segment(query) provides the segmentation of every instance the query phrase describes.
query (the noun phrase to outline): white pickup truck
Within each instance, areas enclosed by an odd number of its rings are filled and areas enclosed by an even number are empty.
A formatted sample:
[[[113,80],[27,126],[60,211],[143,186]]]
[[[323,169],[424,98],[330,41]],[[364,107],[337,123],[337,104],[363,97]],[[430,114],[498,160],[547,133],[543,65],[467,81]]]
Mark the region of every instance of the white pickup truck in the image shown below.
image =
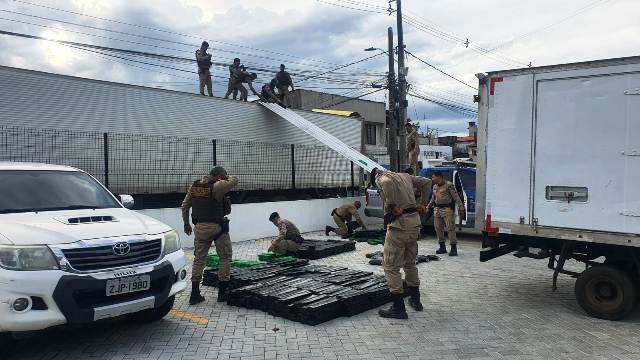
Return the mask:
[[[186,288],[186,262],[178,234],[169,226],[126,208],[133,204],[133,199],[125,194],[119,200],[89,174],[71,167],[28,163],[0,163],[0,358],[6,355],[13,344],[12,333],[44,329],[55,325],[87,323],[107,318],[126,315],[136,321],[152,321],[161,319],[172,309],[175,295]]]

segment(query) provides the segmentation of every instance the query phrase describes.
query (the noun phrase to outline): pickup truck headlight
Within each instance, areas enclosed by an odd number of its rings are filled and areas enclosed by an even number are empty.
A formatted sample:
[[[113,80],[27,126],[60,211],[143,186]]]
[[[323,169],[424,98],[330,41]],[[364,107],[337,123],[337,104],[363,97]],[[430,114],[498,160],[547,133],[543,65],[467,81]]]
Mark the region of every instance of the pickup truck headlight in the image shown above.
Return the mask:
[[[180,239],[178,234],[175,230],[171,230],[163,235],[164,237],[164,255],[166,255],[177,251],[181,249]]]
[[[8,270],[23,271],[59,270],[59,266],[51,250],[46,246],[24,246],[0,245],[0,267]]]

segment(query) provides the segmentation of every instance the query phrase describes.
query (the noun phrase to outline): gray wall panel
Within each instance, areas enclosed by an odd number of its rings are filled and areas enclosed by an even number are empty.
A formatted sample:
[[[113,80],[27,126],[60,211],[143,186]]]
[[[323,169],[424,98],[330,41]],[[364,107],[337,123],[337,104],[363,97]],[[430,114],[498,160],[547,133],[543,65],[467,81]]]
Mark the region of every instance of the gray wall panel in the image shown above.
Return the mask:
[[[0,125],[102,132],[157,135],[278,143],[320,145],[316,140],[257,104],[207,97],[186,93],[107,82],[5,67],[0,67]],[[304,117],[327,131],[352,147],[360,148],[360,120],[302,111],[295,111]]]

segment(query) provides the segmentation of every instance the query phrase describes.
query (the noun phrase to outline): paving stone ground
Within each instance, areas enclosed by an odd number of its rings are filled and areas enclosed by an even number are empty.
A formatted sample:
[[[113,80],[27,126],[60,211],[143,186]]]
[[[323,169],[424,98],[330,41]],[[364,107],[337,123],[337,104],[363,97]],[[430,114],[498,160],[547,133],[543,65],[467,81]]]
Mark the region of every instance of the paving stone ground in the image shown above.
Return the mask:
[[[640,311],[624,321],[612,322],[587,317],[576,303],[573,293],[573,279],[561,275],[557,292],[551,291],[551,272],[544,261],[507,256],[485,263],[479,263],[480,240],[473,236],[463,236],[460,245],[460,256],[456,258],[444,256],[441,261],[420,264],[421,288],[425,311],[418,313],[408,309],[410,320],[392,320],[379,318],[375,309],[349,318],[341,318],[315,326],[308,326],[271,316],[261,311],[234,307],[214,302],[216,289],[204,288],[205,303],[189,307],[187,292],[178,297],[174,311],[163,320],[153,324],[136,324],[123,319],[112,319],[85,326],[65,326],[20,336],[15,359],[103,359],[107,360],[146,359],[486,359],[640,359]],[[364,253],[383,249],[360,242],[356,251],[318,260],[311,263],[345,266],[353,269],[382,272],[382,268],[368,265]],[[234,243],[234,258],[254,259],[269,246],[266,240]],[[420,254],[431,254],[437,246],[432,236],[419,242]],[[318,234],[309,237],[323,237]]]

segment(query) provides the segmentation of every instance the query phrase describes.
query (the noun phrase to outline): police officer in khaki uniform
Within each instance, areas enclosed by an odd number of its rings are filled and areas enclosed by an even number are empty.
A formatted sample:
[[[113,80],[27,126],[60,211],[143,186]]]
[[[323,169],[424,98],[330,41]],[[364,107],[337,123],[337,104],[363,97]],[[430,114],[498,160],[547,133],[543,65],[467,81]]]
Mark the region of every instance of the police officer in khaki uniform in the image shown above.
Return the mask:
[[[273,212],[268,219],[278,228],[279,233],[278,238],[274,240],[268,250],[269,252],[273,252],[280,255],[284,255],[288,253],[294,253],[298,251],[303,240],[299,230],[291,221],[281,218],[277,212]]]
[[[349,237],[353,232],[353,230],[359,227],[366,228],[358,212],[361,207],[361,201],[356,201],[352,204],[346,204],[334,209],[331,214],[335,223],[338,227],[337,229],[330,226],[325,226],[325,235],[328,236],[331,231],[345,238]],[[352,218],[356,218],[355,222],[352,222]]]
[[[418,177],[405,173],[397,173],[373,169],[371,176],[375,179],[385,206],[385,219],[387,224],[387,229],[384,246],[383,266],[385,275],[393,301],[392,306],[388,309],[379,311],[380,317],[404,319],[408,318],[404,301],[403,281],[400,269],[404,270],[407,289],[410,296],[409,304],[417,311],[423,311],[423,306],[420,301],[420,295],[419,288],[420,282],[416,265],[418,246],[417,242],[420,236],[421,220],[419,214],[426,210],[426,201],[431,182],[428,178]],[[416,203],[414,188],[420,189],[422,196]]]
[[[407,122],[405,126],[406,134],[406,149],[408,157],[409,164],[413,170],[413,174],[418,174],[419,170],[418,167],[419,145],[419,140],[417,132],[413,125],[411,123]]]
[[[205,86],[207,87],[208,95],[212,97],[213,96],[212,89],[212,82],[210,70],[212,63],[211,59],[212,55],[207,53],[209,46],[208,42],[203,41],[200,49],[196,50],[195,54],[197,62],[198,67],[199,81],[199,91],[201,95],[205,95],[204,92]]]
[[[239,58],[234,58],[233,63],[229,67],[229,73],[228,88],[227,92],[223,98],[228,99],[233,92],[233,99],[236,100],[238,91],[236,85],[241,76],[241,68],[240,62],[241,62]]]
[[[432,176],[433,186],[433,195],[428,206],[429,211],[434,208],[434,224],[440,248],[435,252],[438,254],[443,254],[447,253],[445,242],[444,233],[445,226],[448,233],[451,249],[448,256],[457,256],[457,244],[455,224],[455,214],[454,209],[457,204],[460,218],[465,218],[465,208],[463,203],[458,195],[454,185],[451,182],[444,180],[442,172],[435,171]]]
[[[184,224],[184,231],[188,236],[193,232],[195,236],[194,246],[195,254],[192,271],[192,289],[189,304],[194,305],[205,300],[200,293],[199,285],[201,281],[209,250],[213,243],[220,259],[218,274],[220,281],[218,296],[218,302],[226,301],[226,292],[230,278],[230,261],[232,257],[232,247],[228,229],[228,220],[225,216],[231,212],[231,203],[225,194],[238,184],[238,178],[227,176],[227,171],[222,167],[218,166],[211,170],[210,175],[203,178],[193,183],[189,189],[181,207]],[[194,226],[193,230],[190,224],[189,217],[190,208]]]
[[[285,69],[285,65],[281,63],[280,67],[280,71],[276,75],[278,94],[282,103],[284,103],[286,107],[291,107],[290,98],[290,94],[289,87],[291,87],[291,91],[294,91],[294,87],[292,79],[289,73]]]

